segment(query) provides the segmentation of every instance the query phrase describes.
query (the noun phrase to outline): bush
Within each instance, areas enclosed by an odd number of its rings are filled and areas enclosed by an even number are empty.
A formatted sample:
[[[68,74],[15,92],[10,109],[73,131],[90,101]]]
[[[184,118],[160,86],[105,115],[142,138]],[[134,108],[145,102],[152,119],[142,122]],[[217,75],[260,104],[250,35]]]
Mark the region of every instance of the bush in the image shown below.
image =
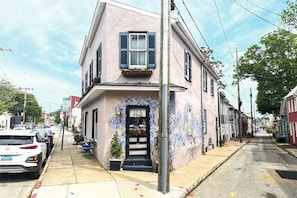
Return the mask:
[[[78,143],[79,142],[84,140],[84,139],[83,135],[79,134],[76,134],[74,137],[74,141],[75,141],[77,145]]]
[[[267,127],[266,131],[268,132],[266,133],[273,133],[274,131],[274,130],[272,126],[268,126],[270,127]]]
[[[116,131],[111,141],[111,148],[110,150],[111,158],[119,159],[120,158],[122,153],[122,149],[118,135],[118,134]]]

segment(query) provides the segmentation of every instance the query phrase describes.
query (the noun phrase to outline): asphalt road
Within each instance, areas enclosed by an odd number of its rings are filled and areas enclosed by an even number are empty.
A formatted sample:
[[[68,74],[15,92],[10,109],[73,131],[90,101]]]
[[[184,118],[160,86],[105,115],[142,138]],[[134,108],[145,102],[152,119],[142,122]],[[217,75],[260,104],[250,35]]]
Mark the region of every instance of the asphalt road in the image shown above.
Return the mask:
[[[37,180],[32,178],[32,175],[28,174],[0,174],[0,198],[4,198],[8,197],[15,198],[24,198],[29,197],[27,196],[31,194],[32,189],[34,186]]]
[[[187,197],[212,198],[230,198],[234,197],[239,198],[263,197],[272,198],[293,198],[297,197],[297,159],[281,149],[273,142],[266,132],[261,132],[240,150],[234,155],[203,182],[192,192]]]

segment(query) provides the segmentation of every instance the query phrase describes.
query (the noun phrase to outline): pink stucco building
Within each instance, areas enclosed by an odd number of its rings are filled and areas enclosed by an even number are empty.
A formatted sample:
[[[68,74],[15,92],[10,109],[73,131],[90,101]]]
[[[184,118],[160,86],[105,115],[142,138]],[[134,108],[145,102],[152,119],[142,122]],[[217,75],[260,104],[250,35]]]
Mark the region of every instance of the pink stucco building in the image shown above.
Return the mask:
[[[160,25],[161,19],[160,15],[152,13],[112,1],[98,1],[89,31],[84,40],[79,61],[82,72],[82,97],[78,106],[82,111],[82,128],[84,137],[94,139],[95,143],[94,155],[105,168],[109,169],[109,152],[111,139],[116,130],[119,134],[123,150],[123,169],[134,170],[152,170],[155,166],[157,159],[157,143],[159,108],[159,96],[160,40]],[[172,19],[170,41],[170,149],[171,168],[176,169],[188,163],[208,149],[216,145],[217,136],[216,121],[218,115],[217,74],[209,64],[206,58],[182,25],[178,20]]]

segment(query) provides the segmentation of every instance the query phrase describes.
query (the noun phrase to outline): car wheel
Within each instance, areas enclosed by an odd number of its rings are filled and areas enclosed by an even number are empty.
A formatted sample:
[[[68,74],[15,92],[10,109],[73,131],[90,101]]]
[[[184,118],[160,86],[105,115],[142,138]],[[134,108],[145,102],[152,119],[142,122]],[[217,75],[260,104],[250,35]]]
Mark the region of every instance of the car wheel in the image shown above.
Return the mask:
[[[33,177],[34,179],[38,179],[40,176],[42,172],[42,163],[43,165],[42,160],[42,158],[39,154],[37,166],[38,167],[36,172],[33,173]]]
[[[50,144],[49,146],[48,144],[47,149],[46,157],[50,157],[49,156],[51,152]]]

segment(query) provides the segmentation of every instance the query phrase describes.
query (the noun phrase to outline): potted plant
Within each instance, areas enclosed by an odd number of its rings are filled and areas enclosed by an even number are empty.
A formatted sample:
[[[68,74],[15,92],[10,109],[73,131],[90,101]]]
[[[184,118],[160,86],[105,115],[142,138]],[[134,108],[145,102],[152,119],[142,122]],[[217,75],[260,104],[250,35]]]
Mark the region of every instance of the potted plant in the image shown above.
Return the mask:
[[[81,140],[82,142],[84,139],[83,135],[79,133],[76,133],[74,137],[74,141],[76,142],[77,145]]]
[[[116,131],[111,141],[110,156],[111,154],[110,163],[110,170],[114,170],[119,171],[121,166],[121,162],[122,148],[121,146],[119,137],[117,132]]]

